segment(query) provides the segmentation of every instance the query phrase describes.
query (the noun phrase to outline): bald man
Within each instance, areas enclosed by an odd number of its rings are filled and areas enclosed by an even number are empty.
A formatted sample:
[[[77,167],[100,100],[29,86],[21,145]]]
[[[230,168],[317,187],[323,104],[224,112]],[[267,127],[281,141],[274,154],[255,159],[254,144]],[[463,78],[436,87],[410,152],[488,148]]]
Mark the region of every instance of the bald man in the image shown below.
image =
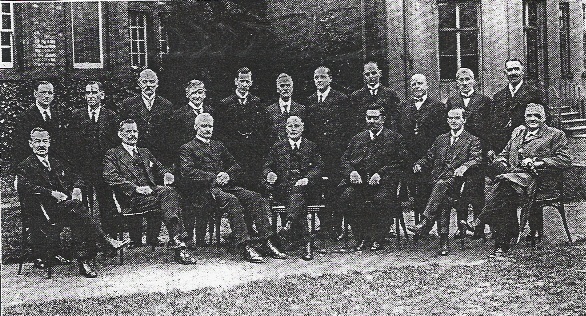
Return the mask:
[[[279,140],[283,140],[287,138],[285,127],[287,118],[291,116],[297,116],[301,118],[305,118],[306,109],[304,105],[298,103],[292,100],[293,90],[293,79],[287,73],[281,73],[276,80],[277,93],[279,94],[279,101],[266,107],[266,113],[271,125],[271,141],[268,143],[273,143]]]
[[[298,116],[292,116],[287,119],[286,126],[287,139],[278,141],[273,145],[265,161],[263,177],[269,187],[274,188],[275,198],[286,205],[288,212],[288,217],[293,235],[292,241],[301,243],[304,247],[303,260],[313,260],[313,255],[310,240],[310,232],[306,217],[307,194],[314,190],[314,186],[321,177],[322,161],[317,145],[313,142],[303,137],[304,125],[303,121]]]
[[[350,137],[365,129],[364,114],[366,109],[373,107],[382,107],[386,114],[385,127],[395,129],[395,125],[397,117],[397,107],[400,102],[396,92],[385,86],[380,83],[382,72],[377,63],[370,61],[365,64],[363,69],[364,87],[353,92],[349,97],[352,110],[347,127],[352,130],[349,133]]]
[[[568,151],[568,141],[563,131],[545,125],[546,115],[544,106],[537,104],[529,103],[525,110],[525,124],[516,128],[506,146],[493,163],[501,172],[495,179],[494,183],[488,190],[485,207],[477,219],[468,225],[470,230],[475,231],[481,223],[488,223],[494,228],[495,246],[494,256],[501,256],[509,250],[511,240],[519,235],[519,224],[517,218],[517,207],[521,205],[525,199],[538,189],[538,193],[544,188],[551,187],[552,184],[542,183],[542,188],[536,188],[536,179],[542,174],[559,173],[570,166],[571,160]],[[541,234],[543,229],[542,223],[530,222],[532,232]],[[548,177],[542,175],[541,178]]]

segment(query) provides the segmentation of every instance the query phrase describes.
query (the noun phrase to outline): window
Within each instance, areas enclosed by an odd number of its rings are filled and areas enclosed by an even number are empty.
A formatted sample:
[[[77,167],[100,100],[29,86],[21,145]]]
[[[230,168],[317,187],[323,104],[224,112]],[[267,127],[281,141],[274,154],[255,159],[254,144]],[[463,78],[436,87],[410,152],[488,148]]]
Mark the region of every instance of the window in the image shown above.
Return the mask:
[[[148,66],[147,61],[147,17],[144,12],[134,11],[129,11],[130,25],[130,44],[131,66],[134,67],[140,68]]]
[[[2,2],[0,5],[0,68],[10,68],[14,67],[14,28],[13,7],[13,3]]]
[[[545,23],[545,12],[544,1],[530,0],[525,0],[523,16],[524,20],[525,51],[526,59],[525,75],[529,78],[539,80],[539,75],[544,73],[544,62],[544,47],[543,38]]]
[[[560,42],[560,59],[561,73],[562,77],[572,77],[571,66],[570,57],[571,59],[570,50],[570,10],[568,2],[563,2],[559,4]]]
[[[164,56],[169,54],[169,43],[167,26],[168,24],[169,14],[165,13],[164,13],[160,15],[159,30],[160,37],[159,44],[159,54],[160,60],[163,60]]]
[[[449,80],[453,80],[458,68],[463,67],[469,68],[476,74],[478,74],[479,57],[478,54],[478,6],[476,1],[442,1],[438,4],[439,16],[439,47],[440,69],[440,79]]]
[[[102,8],[100,2],[83,1],[85,2],[71,2],[72,47],[73,57],[73,64],[74,68],[102,68],[103,66]]]

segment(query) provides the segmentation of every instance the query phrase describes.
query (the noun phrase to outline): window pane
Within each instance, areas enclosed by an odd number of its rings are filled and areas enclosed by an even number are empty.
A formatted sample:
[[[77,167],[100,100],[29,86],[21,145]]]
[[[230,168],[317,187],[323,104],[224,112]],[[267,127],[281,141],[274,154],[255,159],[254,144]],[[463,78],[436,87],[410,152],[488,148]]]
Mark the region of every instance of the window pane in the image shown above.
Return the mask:
[[[475,2],[465,2],[459,4],[460,8],[460,28],[477,28],[477,6]]]
[[[525,21],[525,25],[528,26],[537,26],[538,14],[537,2],[533,1],[528,1],[530,2],[526,2],[525,10],[526,12]]]
[[[10,32],[2,32],[0,35],[0,45],[7,46],[11,45],[10,40]]]
[[[538,37],[537,30],[530,29],[526,31],[527,51],[527,63],[526,72],[529,77],[534,78],[537,76],[538,70],[538,62],[539,58],[538,53]]]
[[[469,68],[475,73],[473,74],[478,74],[478,56],[476,55],[468,55],[464,56],[464,54],[461,58],[461,67]]]
[[[439,34],[439,54],[442,55],[456,55],[457,46],[456,45],[456,32],[454,31],[440,31]]]
[[[475,31],[462,31],[460,36],[461,54],[476,54],[477,52],[478,41],[477,32]]]
[[[456,4],[452,2],[448,3],[441,3],[438,5],[439,15],[439,29],[446,28],[456,28]]]
[[[440,56],[440,79],[453,79],[455,76],[457,69],[457,61],[456,56]]]
[[[74,51],[74,63],[101,63],[100,29],[100,20],[98,8],[99,2],[71,2],[72,10],[73,39]]]
[[[10,8],[10,3],[2,3],[1,8],[1,12],[4,13],[11,13]]]
[[[1,51],[1,62],[12,62],[11,49],[12,48],[2,48]]]
[[[11,21],[11,17],[12,16],[3,14],[2,17],[2,29],[3,29],[7,30],[12,29]]]

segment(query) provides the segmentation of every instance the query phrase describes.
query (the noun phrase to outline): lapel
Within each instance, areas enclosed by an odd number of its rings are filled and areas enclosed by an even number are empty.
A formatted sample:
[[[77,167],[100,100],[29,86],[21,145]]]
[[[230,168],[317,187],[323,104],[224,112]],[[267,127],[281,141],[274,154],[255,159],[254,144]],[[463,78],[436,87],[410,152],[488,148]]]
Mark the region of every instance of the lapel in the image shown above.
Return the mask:
[[[37,155],[33,155],[32,157],[33,161],[32,162],[33,166],[37,171],[43,178],[46,183],[50,183],[50,177],[49,172],[46,167],[42,164],[36,156]],[[52,169],[53,168],[55,166],[51,165]],[[50,165],[53,162],[51,161],[50,161]]]
[[[119,147],[117,147],[119,159],[121,164],[126,166],[128,170],[132,171],[131,172],[135,177],[136,178],[140,178],[139,170],[135,167],[133,160],[135,160],[133,158],[126,150],[121,144]]]

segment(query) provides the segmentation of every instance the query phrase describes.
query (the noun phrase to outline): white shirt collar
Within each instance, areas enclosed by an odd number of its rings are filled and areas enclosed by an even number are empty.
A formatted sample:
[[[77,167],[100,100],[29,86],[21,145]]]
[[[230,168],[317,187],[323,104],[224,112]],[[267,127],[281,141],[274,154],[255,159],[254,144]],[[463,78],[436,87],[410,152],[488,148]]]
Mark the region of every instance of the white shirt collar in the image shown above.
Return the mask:
[[[291,108],[291,102],[292,100],[290,99],[287,101],[286,102],[279,98],[279,105],[281,109],[282,112],[284,108],[287,112],[290,112]]]
[[[382,132],[384,128],[383,126],[375,135],[370,129],[369,131],[371,140],[372,140],[376,137],[374,136],[379,136]]]
[[[201,112],[203,111],[203,102],[198,106],[197,106],[191,102],[188,103],[189,105],[194,111]]]
[[[473,89],[467,94],[461,93],[461,96],[466,98],[470,98],[473,93],[474,93],[474,89]]]
[[[331,88],[329,85],[326,90],[323,93],[318,90],[317,89],[318,100],[321,95],[322,102],[326,99],[329,94],[329,93],[331,89]]]
[[[40,113],[44,116],[45,115],[43,115],[46,110],[51,118],[52,117],[52,113],[51,112],[50,107],[49,105],[46,109],[41,106],[40,106],[38,102],[36,102],[36,105]]]
[[[523,83],[525,81],[521,80],[516,86],[513,86],[510,82],[509,85],[509,89],[512,95],[516,94]]]
[[[427,97],[427,94],[423,95],[420,99],[422,100],[420,101],[415,100],[415,105],[418,111],[421,108],[422,104],[426,101]]]
[[[242,98],[246,99],[249,93],[248,90],[243,96],[238,90],[237,88],[235,92],[238,98]]]
[[[156,94],[154,94],[151,96],[145,95],[147,94],[142,93],[142,98],[144,103],[147,108],[147,109],[151,110],[153,105],[154,105],[154,100],[156,96]]]
[[[42,164],[44,161],[48,161],[48,155],[44,157],[37,155],[36,156],[37,158]]]
[[[138,148],[136,146],[132,146],[125,143],[122,143],[122,145],[127,152],[132,156],[134,156],[134,150]]]
[[[302,139],[301,137],[296,141],[291,140],[293,139],[288,139],[289,142],[292,149],[294,149],[295,144],[299,150],[300,146],[301,143]]]
[[[527,130],[526,136],[536,136],[538,134],[539,130],[540,129],[538,129],[531,131]]]
[[[380,87],[380,83],[377,83],[377,84],[373,86],[369,85],[367,85],[367,88],[371,90],[375,90],[379,88]]]
[[[208,144],[210,143],[210,139],[206,139],[201,137],[197,135],[196,134],[196,138],[204,143]]]
[[[97,109],[92,110],[90,106],[88,104],[88,117],[92,118],[92,113],[96,113],[95,114],[94,120],[96,121],[100,114],[101,108],[102,107],[101,105],[96,108]]]
[[[453,130],[449,131],[451,132],[451,136],[456,138],[460,137],[460,136],[462,133],[464,129],[465,128],[460,128],[455,134]]]

